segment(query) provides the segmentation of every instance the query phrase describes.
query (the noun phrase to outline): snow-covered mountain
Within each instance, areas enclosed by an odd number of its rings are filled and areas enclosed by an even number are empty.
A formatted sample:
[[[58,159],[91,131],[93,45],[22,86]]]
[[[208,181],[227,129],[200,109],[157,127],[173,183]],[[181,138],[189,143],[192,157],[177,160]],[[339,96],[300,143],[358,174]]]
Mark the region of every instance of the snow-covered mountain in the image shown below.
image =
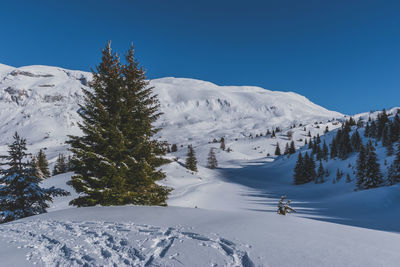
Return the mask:
[[[169,142],[181,144],[192,143],[199,144],[222,136],[239,139],[252,134],[263,133],[276,127],[287,128],[294,124],[303,124],[343,117],[340,113],[327,110],[311,102],[306,98],[295,93],[271,91],[259,87],[239,86],[219,86],[212,83],[193,79],[173,78],[163,78],[150,81],[154,91],[159,97],[163,114],[158,123],[164,130],[158,135]],[[34,151],[45,147],[50,158],[55,158],[58,153],[66,151],[65,141],[68,134],[80,134],[77,124],[79,117],[76,111],[79,109],[78,103],[82,102],[82,88],[87,89],[91,78],[91,73],[47,66],[29,66],[16,68],[0,64],[0,145],[4,145],[10,141],[13,133],[17,131],[26,138]]]

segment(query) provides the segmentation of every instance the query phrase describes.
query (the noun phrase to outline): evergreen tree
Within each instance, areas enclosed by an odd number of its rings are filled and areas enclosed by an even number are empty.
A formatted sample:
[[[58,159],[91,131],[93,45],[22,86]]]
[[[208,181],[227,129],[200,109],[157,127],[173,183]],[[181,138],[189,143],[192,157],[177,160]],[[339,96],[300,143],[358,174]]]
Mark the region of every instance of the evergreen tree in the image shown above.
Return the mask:
[[[34,165],[35,172],[35,176],[39,177],[41,179],[45,179],[45,178],[38,164],[37,158],[34,155],[31,160],[33,167]]]
[[[356,165],[357,170],[356,174],[357,178],[357,185],[359,189],[362,189],[366,179],[366,173],[367,155],[366,150],[363,145],[364,144],[360,143],[359,153],[357,161],[357,167]]]
[[[287,142],[286,144],[284,152],[284,155],[288,155],[289,153],[289,145]]]
[[[381,138],[382,140],[382,145],[386,147],[391,144],[390,131],[389,133],[390,126],[385,126],[387,127],[384,127]]]
[[[220,141],[220,148],[223,150],[225,150],[225,140],[223,136]]]
[[[322,158],[326,161],[328,161],[329,151],[329,149],[325,141],[325,139],[323,144],[322,151]]]
[[[388,178],[390,184],[394,184],[395,183],[400,182],[400,141],[397,146],[397,150],[395,159],[391,165],[391,168],[389,169]]]
[[[53,170],[53,175],[57,175],[59,174],[66,173],[68,170],[67,163],[64,155],[63,154],[59,154],[59,155]]]
[[[395,163],[392,163],[389,168],[388,171],[387,178],[387,182],[389,185],[393,185],[399,182],[400,182],[400,175],[398,171],[397,170],[397,165],[396,167]]]
[[[400,137],[400,119],[398,114],[396,114],[393,120],[393,122],[391,130],[391,139],[392,143],[399,141]]]
[[[299,152],[298,157],[294,171],[294,184],[299,185],[299,184],[303,184],[307,182],[305,179],[304,172],[304,162],[301,152],[300,154]]]
[[[337,169],[336,178],[336,182],[339,182],[342,177],[342,173],[341,170]]]
[[[314,158],[311,154],[310,157],[306,151],[304,158],[304,178],[306,182],[315,181],[316,177],[315,165]]]
[[[275,155],[280,156],[281,155],[281,151],[279,145],[279,143],[277,142],[275,151]]]
[[[318,132],[316,139],[316,143],[319,144],[321,143],[321,141],[319,133]]]
[[[367,147],[366,167],[365,172],[365,179],[362,188],[366,189],[378,187],[383,181],[382,179],[382,175],[380,169],[380,165],[378,162],[376,154],[372,146],[372,142],[370,142]]]
[[[178,148],[177,150],[177,145],[176,144],[172,144],[171,148],[171,152],[177,152]]]
[[[50,177],[50,173],[48,165],[48,162],[45,154],[41,148],[36,158],[37,162],[37,165],[41,172],[43,176],[43,178],[48,178]]]
[[[351,145],[354,151],[358,152],[360,148],[361,138],[357,130],[356,130],[351,137]]]
[[[333,159],[337,157],[337,149],[336,140],[337,139],[333,138],[332,142],[330,146],[331,146],[331,150],[330,155],[331,159]]]
[[[386,152],[387,156],[392,156],[394,154],[394,150],[393,145],[391,142],[386,148],[387,149]]]
[[[323,167],[322,161],[320,159],[320,162],[317,173],[317,179],[314,181],[317,183],[323,183],[324,181],[324,177],[325,171]]]
[[[208,156],[207,163],[207,167],[211,169],[214,169],[218,167],[218,165],[215,153],[213,148],[210,148],[210,150]]]
[[[376,137],[379,139],[381,139],[383,136],[386,126],[386,125],[389,121],[389,119],[385,109],[383,109],[381,113],[378,114],[377,120]]]
[[[318,161],[322,159],[323,157],[323,152],[319,144],[318,143],[316,150],[316,158]]]
[[[42,188],[39,184],[41,180],[36,174],[35,167],[32,162],[25,159],[28,157],[26,146],[26,140],[22,138],[16,132],[13,138],[14,138],[14,142],[8,146],[8,156],[1,156],[1,159],[7,161],[2,164],[4,166],[8,166],[8,169],[1,169],[0,172],[1,176],[0,181],[0,222],[2,223],[38,214],[45,213],[49,206],[47,202],[52,201],[52,197],[57,196],[65,196],[69,194],[67,191],[53,187],[46,189]]]
[[[82,121],[79,126],[84,136],[69,136],[70,149],[73,153],[73,170],[75,174],[72,178],[71,184],[80,195],[69,204],[79,206],[136,204],[143,205],[166,205],[166,200],[170,190],[155,183],[156,181],[166,177],[164,173],[156,168],[165,162],[161,157],[166,152],[166,144],[152,139],[159,130],[152,125],[160,117],[158,100],[147,80],[144,71],[135,60],[133,46],[128,52],[126,58],[126,64],[122,65],[118,56],[111,51],[110,43],[103,51],[102,61],[93,72],[93,80],[91,84],[91,90],[84,90],[85,98],[80,110]]]
[[[271,138],[275,138],[276,137],[275,130],[273,130],[271,136]]]
[[[370,125],[368,133],[368,137],[372,138],[376,138],[377,136],[377,127],[375,121],[372,121]]]
[[[350,176],[347,172],[346,177],[346,183],[350,183],[352,181]]]
[[[365,127],[364,134],[365,137],[369,137],[370,133],[370,126],[368,121]]]
[[[314,139],[312,150],[312,154],[314,155],[318,153],[318,146],[319,146],[315,140]]]
[[[363,128],[364,124],[364,122],[362,118],[360,116],[357,122],[357,127],[359,128]]]
[[[338,154],[339,158],[343,160],[347,158],[348,154],[352,152],[352,148],[350,140],[349,131],[350,133],[350,126],[348,125],[346,125],[343,129],[342,131],[338,130],[338,135],[336,140],[338,140]]]
[[[293,139],[290,144],[289,150],[289,154],[293,154],[297,152],[296,151],[295,145]]]
[[[192,146],[193,145],[189,145],[188,147],[188,151],[185,165],[187,169],[188,169],[194,172],[197,172],[197,161],[194,150]]]
[[[73,157],[70,155],[69,154],[67,161],[67,172],[71,172],[74,168],[73,161]]]

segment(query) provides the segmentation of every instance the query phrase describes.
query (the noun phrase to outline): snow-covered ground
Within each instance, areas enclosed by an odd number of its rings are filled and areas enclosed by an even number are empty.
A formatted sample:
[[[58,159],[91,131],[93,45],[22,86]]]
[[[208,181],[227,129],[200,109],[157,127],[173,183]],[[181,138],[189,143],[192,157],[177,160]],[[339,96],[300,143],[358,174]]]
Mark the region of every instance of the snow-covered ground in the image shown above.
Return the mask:
[[[308,266],[397,266],[399,259],[398,249],[400,242],[397,234],[288,216],[279,216],[274,213],[217,211],[197,208],[167,207],[140,207],[127,206],[117,207],[72,208],[48,213],[0,226],[1,243],[0,252],[4,266],[29,266],[35,264],[42,266],[129,266]]]
[[[302,147],[309,131],[312,136],[323,135],[327,126],[331,132],[321,137],[328,142],[345,117],[341,114],[327,110],[294,93],[274,92],[255,87],[218,86],[207,82],[189,79],[164,78],[151,81],[159,97],[164,114],[158,123],[164,128],[158,137],[178,145],[178,151],[167,155],[173,162],[162,167],[168,177],[159,183],[175,188],[168,201],[168,207],[140,207],[134,206],[78,208],[68,206],[68,202],[77,195],[67,184],[72,173],[58,175],[43,181],[43,187],[56,186],[72,192],[72,196],[56,198],[48,213],[0,225],[0,248],[1,266],[139,266],[397,266],[400,261],[399,215],[399,185],[355,192],[355,182],[345,183],[345,178],[332,185],[337,167],[351,174],[355,159],[352,154],[347,161],[331,161],[326,165],[332,173],[324,184],[293,185],[293,169],[297,156],[274,158],[273,153],[278,142],[282,151],[289,140],[288,131],[292,133],[297,148]],[[15,129],[28,139],[28,149],[34,152],[45,147],[50,161],[54,162],[58,153],[68,153],[64,143],[67,134],[79,134],[77,110],[82,97],[81,88],[86,88],[91,74],[43,66],[30,66],[17,69],[0,64],[0,133],[0,149],[3,153]],[[276,207],[282,195],[287,195],[298,212],[287,216],[276,215]],[[184,164],[188,144],[193,144],[199,164],[197,174],[186,170]],[[207,155],[211,148],[215,149],[219,168],[212,170],[205,168]],[[265,135],[268,129],[272,131],[276,126],[282,129],[274,139]],[[219,148],[220,144],[211,141],[225,137],[226,146],[231,152]],[[378,148],[377,155],[383,155],[383,148]],[[360,114],[366,118],[371,114]]]

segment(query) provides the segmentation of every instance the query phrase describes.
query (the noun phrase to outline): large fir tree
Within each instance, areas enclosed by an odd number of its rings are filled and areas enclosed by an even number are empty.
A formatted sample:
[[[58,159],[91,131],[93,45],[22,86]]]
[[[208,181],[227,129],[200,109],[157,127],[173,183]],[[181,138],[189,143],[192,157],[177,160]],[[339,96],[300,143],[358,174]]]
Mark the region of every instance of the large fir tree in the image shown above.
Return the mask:
[[[27,160],[28,155],[26,145],[26,140],[22,138],[16,132],[14,138],[14,142],[8,146],[8,156],[0,156],[5,161],[1,165],[9,167],[6,169],[0,169],[1,176],[0,181],[0,222],[6,222],[21,218],[38,214],[45,213],[49,206],[47,202],[52,201],[52,197],[57,196],[64,196],[70,194],[67,191],[52,187],[47,189],[43,188],[39,185],[41,178],[37,176],[36,166],[31,161]]]
[[[133,204],[146,205],[165,205],[169,189],[158,185],[154,182],[165,177],[164,173],[157,169],[163,162],[161,155],[165,154],[166,148],[165,143],[160,143],[152,138],[159,129],[155,128],[153,124],[160,115],[158,111],[159,103],[146,79],[145,73],[134,57],[133,46],[128,52],[126,58],[126,64],[121,64],[119,57],[111,51],[110,43],[103,51],[102,61],[93,72],[93,80],[91,84],[91,90],[84,90],[85,102],[81,107],[80,114],[82,121],[79,126],[83,132],[83,136],[70,136],[69,144],[74,155],[73,160],[73,170],[75,174],[72,178],[71,184],[80,195],[77,199],[72,200],[70,204],[80,206]]]

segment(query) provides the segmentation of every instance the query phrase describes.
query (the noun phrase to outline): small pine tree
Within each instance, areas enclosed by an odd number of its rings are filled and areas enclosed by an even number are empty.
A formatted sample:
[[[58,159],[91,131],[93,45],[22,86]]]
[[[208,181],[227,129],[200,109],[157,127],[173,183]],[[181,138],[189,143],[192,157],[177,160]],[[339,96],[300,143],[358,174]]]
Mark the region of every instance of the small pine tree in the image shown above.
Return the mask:
[[[34,155],[31,160],[32,163],[35,169],[35,176],[39,177],[41,179],[45,179],[45,178],[38,164],[37,158]]]
[[[37,165],[41,172],[43,176],[43,178],[48,178],[50,177],[50,173],[47,159],[45,154],[41,148],[36,158],[37,160]]]
[[[359,189],[362,189],[366,178],[366,167],[367,161],[366,163],[367,156],[366,151],[362,143],[360,145],[359,152],[356,169],[357,169],[356,173],[357,179],[357,185]]]
[[[339,182],[342,177],[342,172],[338,169],[337,168],[336,178],[336,182]]]
[[[387,182],[389,185],[393,185],[399,182],[400,182],[400,176],[397,170],[395,163],[392,163],[389,168],[388,171],[387,178]]]
[[[220,148],[223,150],[225,150],[226,146],[225,148],[225,140],[223,136],[220,141]]]
[[[178,150],[177,145],[176,144],[172,144],[171,148],[171,152],[177,152]]]
[[[2,223],[38,214],[45,213],[49,206],[47,202],[52,201],[52,197],[57,196],[65,196],[69,194],[67,191],[53,187],[46,189],[42,188],[39,184],[41,179],[36,174],[36,169],[32,162],[25,159],[28,157],[26,146],[26,140],[22,138],[15,132],[14,141],[9,147],[8,156],[1,156],[0,158],[7,161],[1,165],[9,166],[8,169],[1,169],[0,172],[1,176],[0,181],[0,222]]]
[[[329,149],[325,141],[325,139],[323,144],[322,151],[322,156],[323,160],[328,161],[329,151]]]
[[[277,142],[275,151],[275,155],[280,156],[281,155],[281,151],[279,145],[279,143]]]
[[[188,149],[188,150],[186,162],[186,168],[194,172],[197,172],[197,161],[194,150],[191,144],[190,146],[189,144]]]
[[[53,170],[53,175],[57,175],[59,174],[66,173],[68,168],[67,169],[67,165],[65,157],[63,154],[59,154],[59,155]]]
[[[317,180],[316,178],[315,183],[323,183],[324,181],[324,175],[325,173],[322,163],[321,159],[320,162],[317,173]]]
[[[387,156],[391,156],[395,153],[394,152],[393,144],[391,143],[387,145],[386,150],[386,154]]]
[[[210,150],[208,156],[207,163],[207,167],[211,169],[214,169],[218,167],[218,165],[215,153],[213,148],[210,148]]]
[[[293,154],[297,152],[296,151],[295,145],[293,139],[290,144],[289,150],[289,154]]]
[[[289,145],[287,142],[286,144],[284,152],[284,155],[288,155],[289,153]]]
[[[347,172],[346,177],[346,183],[350,183],[352,181],[350,176]]]

